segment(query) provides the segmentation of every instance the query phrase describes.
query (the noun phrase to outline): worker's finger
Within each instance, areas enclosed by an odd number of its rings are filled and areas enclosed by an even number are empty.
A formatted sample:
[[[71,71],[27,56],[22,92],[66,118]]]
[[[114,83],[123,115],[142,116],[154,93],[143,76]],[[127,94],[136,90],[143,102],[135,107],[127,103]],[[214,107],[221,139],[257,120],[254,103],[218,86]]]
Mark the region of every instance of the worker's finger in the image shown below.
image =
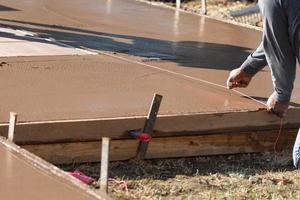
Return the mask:
[[[237,87],[241,87],[239,86],[240,84],[240,80],[239,80],[235,78],[229,78],[227,81],[227,87],[228,89],[232,89]]]
[[[239,83],[237,82],[229,82],[227,85],[228,90],[229,89],[233,89],[239,87]]]
[[[233,82],[231,77],[230,76],[227,80],[226,84],[228,89],[232,89],[233,87]]]
[[[226,84],[228,89],[232,89],[233,87],[233,83],[228,80]]]
[[[229,89],[238,88],[244,88],[248,86],[248,83],[243,81],[238,82],[236,81],[234,82],[230,82],[230,84],[227,84],[227,86]]]

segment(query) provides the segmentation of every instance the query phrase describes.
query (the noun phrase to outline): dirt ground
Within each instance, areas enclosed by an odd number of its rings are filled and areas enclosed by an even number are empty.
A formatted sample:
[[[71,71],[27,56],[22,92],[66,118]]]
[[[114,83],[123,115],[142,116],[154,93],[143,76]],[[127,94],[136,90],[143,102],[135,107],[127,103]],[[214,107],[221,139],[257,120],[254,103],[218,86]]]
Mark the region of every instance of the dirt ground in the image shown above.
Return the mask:
[[[144,161],[131,160],[126,162],[112,162],[110,165],[109,194],[116,199],[242,199],[300,199],[300,171],[294,169],[290,153],[286,152],[283,153],[246,154],[240,155],[218,156],[171,159],[146,160]],[[69,166],[59,166],[66,170],[79,170],[91,176],[97,180],[99,177],[99,171],[100,167],[99,163],[91,163]]]

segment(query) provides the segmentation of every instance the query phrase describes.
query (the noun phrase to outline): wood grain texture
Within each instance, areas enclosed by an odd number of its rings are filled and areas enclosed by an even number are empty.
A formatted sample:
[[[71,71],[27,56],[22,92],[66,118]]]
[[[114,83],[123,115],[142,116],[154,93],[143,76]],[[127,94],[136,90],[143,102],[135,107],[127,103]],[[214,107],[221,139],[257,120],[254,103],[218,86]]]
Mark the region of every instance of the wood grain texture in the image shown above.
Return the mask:
[[[138,129],[142,127],[145,121],[146,117],[133,117],[129,118],[96,119],[90,120],[77,120],[49,122],[18,123],[15,131],[16,135],[15,142],[19,144],[49,143],[64,142],[83,142],[99,140],[103,137],[109,137],[113,139],[129,139],[128,131]],[[280,123],[280,119],[274,115],[268,113],[264,110],[259,111],[252,111],[224,113],[197,114],[185,115],[163,116],[158,116],[155,126],[154,137],[182,136],[197,135],[210,133],[231,132],[237,132],[255,130],[274,130],[278,129]],[[290,109],[284,120],[284,128],[298,128],[300,125],[300,109]],[[0,124],[0,136],[6,136],[8,131],[8,124]]]
[[[149,147],[146,158],[150,159],[157,158],[166,158],[183,157],[196,156],[217,155],[243,153],[251,153],[258,152],[273,151],[273,146],[279,131],[267,131],[261,132],[258,131],[254,132],[233,133],[193,136],[153,138],[149,144]],[[91,142],[67,143],[54,144],[24,145],[23,147],[41,157],[52,163],[61,164],[87,162],[97,162],[101,160],[100,152],[101,146],[101,141],[95,141]],[[112,140],[110,158],[111,161],[134,159],[139,141],[135,140]],[[295,129],[291,129],[287,130],[283,130],[277,146],[277,150],[281,150],[286,149],[291,150],[296,136],[297,130]]]

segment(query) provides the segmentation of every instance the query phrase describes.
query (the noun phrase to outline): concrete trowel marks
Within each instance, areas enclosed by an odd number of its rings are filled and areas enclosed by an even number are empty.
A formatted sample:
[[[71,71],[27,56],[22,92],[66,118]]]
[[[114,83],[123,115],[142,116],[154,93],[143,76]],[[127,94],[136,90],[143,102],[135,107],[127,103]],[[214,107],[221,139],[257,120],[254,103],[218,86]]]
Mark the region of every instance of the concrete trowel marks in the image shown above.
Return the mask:
[[[58,42],[51,38],[43,38],[39,37],[33,33],[21,30],[17,30],[0,26],[0,57],[6,57],[29,56],[43,56],[66,55],[85,55],[94,54],[94,53],[76,48]]]

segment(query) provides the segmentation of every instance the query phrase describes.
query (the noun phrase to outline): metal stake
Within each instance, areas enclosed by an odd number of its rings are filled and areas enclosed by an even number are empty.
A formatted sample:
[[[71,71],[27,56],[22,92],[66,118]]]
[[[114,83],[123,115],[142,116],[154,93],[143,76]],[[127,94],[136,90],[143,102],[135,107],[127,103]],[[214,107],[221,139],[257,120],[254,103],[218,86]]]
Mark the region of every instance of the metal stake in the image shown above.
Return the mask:
[[[162,96],[158,94],[154,94],[154,96],[152,102],[147,118],[143,129],[143,133],[146,133],[150,135],[152,134],[159,109],[162,100]],[[150,141],[141,141],[139,144],[138,150],[137,153],[137,158],[140,159],[144,159],[146,154],[149,142]]]

